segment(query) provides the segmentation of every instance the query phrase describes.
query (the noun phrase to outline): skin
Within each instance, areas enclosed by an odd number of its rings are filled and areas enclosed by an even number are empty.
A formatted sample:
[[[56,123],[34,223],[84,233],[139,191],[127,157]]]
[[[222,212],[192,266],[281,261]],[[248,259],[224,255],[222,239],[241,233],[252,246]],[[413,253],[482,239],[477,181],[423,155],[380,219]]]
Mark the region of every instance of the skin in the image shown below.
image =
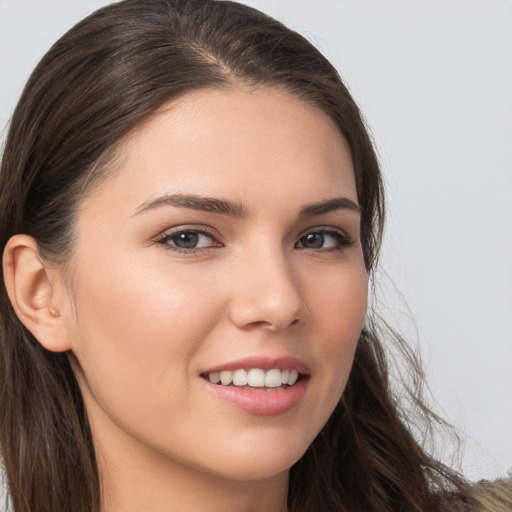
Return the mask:
[[[338,208],[325,213],[298,217],[305,206],[341,196],[358,204],[349,146],[333,123],[320,111],[277,89],[234,89],[194,92],[169,105],[123,144],[116,173],[82,201],[77,219],[76,243],[70,263],[73,287],[66,286],[63,270],[53,270],[38,303],[49,305],[48,324],[59,321],[59,344],[48,349],[68,350],[86,402],[98,455],[105,511],[285,511],[289,468],[300,458],[330,416],[345,387],[366,313],[367,279],[359,237],[360,214],[352,208]],[[269,417],[250,414],[212,395],[201,375],[206,369],[242,358],[262,355],[270,357],[293,356],[305,362],[310,372],[308,388],[301,403],[286,413]],[[166,194],[187,194],[233,201],[245,209],[244,217],[164,205],[144,209],[149,203]],[[169,231],[207,228],[209,235],[200,235],[200,249],[177,250]],[[326,229],[340,233],[341,238],[326,233],[320,246],[309,246],[305,235]]]

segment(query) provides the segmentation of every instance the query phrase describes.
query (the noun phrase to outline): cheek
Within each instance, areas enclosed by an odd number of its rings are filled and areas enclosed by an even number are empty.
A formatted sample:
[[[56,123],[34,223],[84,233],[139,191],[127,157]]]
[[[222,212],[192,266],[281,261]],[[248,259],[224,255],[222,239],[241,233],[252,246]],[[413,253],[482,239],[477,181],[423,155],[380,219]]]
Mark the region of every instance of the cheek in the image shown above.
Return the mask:
[[[334,401],[337,402],[342,393],[349,376],[355,352],[361,331],[363,327],[367,310],[367,276],[363,265],[354,265],[323,281],[323,286],[315,288],[315,295],[309,300],[312,305],[311,312],[314,317],[312,328],[316,329],[320,365],[329,375],[329,387],[332,391]]]
[[[367,276],[363,266],[353,264],[322,281],[322,285],[314,288],[315,295],[310,300],[318,317],[315,323],[323,332],[326,340],[331,342],[326,344],[333,351],[343,351],[345,347],[356,344],[366,316],[368,295],[367,288]]]
[[[206,283],[202,272],[177,271],[160,259],[146,261],[142,258],[130,258],[123,262],[121,258],[114,258],[116,264],[109,268],[104,267],[101,271],[82,271],[83,278],[78,285],[78,312],[81,318],[93,318],[102,330],[111,330],[128,338],[119,340],[123,347],[128,339],[137,338],[136,333],[149,333],[139,340],[141,350],[145,350],[153,343],[158,343],[160,336],[152,338],[151,334],[161,333],[168,343],[171,339],[195,329],[200,329],[207,320],[218,315],[216,303],[204,289],[212,287],[212,283]],[[198,311],[202,312],[201,318],[204,322],[199,322]]]
[[[218,301],[211,294],[198,292],[205,286],[211,287],[214,283],[205,283],[201,272],[172,272],[161,259],[143,265],[134,258],[130,259],[114,258],[116,265],[103,266],[101,272],[95,271],[83,265],[80,276],[88,276],[79,280],[76,287],[78,320],[74,327],[73,350],[88,381],[88,385],[95,394],[107,393],[118,400],[127,394],[143,397],[167,392],[171,387],[181,385],[186,381],[190,361],[202,342],[215,326],[222,312]]]

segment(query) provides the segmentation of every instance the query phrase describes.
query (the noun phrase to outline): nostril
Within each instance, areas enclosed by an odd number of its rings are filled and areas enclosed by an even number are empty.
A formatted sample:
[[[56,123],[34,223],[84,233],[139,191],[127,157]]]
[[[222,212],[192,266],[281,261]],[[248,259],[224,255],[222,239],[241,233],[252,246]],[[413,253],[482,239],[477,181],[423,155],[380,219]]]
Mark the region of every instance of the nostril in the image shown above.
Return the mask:
[[[308,310],[303,299],[300,283],[285,260],[276,260],[276,256],[260,253],[252,254],[249,262],[240,271],[236,280],[238,285],[233,295],[229,313],[231,321],[239,328],[246,329],[265,328],[276,331],[280,331],[302,322],[308,315]]]

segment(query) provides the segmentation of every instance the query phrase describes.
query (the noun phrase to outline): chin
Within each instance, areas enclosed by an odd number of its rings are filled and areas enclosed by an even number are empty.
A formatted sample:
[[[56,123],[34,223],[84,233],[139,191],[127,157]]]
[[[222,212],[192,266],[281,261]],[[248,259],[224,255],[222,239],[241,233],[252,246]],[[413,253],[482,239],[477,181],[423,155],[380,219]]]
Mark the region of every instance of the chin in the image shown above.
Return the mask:
[[[228,479],[238,481],[251,481],[267,479],[286,472],[301,458],[309,446],[310,442],[298,442],[296,437],[291,434],[285,439],[280,442],[254,442],[232,447],[224,453],[221,466],[214,472]]]
[[[269,479],[288,472],[291,467],[296,461],[284,460],[278,461],[244,460],[224,468],[220,471],[216,471],[216,475],[228,480],[242,482],[251,482]]]

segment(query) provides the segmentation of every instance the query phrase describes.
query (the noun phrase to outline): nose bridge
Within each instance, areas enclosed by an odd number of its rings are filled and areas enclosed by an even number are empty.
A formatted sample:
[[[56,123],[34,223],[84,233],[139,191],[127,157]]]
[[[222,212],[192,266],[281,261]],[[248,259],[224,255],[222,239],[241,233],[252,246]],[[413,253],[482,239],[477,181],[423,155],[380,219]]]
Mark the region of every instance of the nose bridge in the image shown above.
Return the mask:
[[[295,273],[291,262],[280,244],[271,244],[266,243],[245,252],[238,261],[237,284],[235,295],[232,302],[231,315],[233,322],[240,327],[258,324],[264,325],[273,330],[282,330],[292,324],[304,319],[307,309],[302,296],[300,283],[298,277]]]

